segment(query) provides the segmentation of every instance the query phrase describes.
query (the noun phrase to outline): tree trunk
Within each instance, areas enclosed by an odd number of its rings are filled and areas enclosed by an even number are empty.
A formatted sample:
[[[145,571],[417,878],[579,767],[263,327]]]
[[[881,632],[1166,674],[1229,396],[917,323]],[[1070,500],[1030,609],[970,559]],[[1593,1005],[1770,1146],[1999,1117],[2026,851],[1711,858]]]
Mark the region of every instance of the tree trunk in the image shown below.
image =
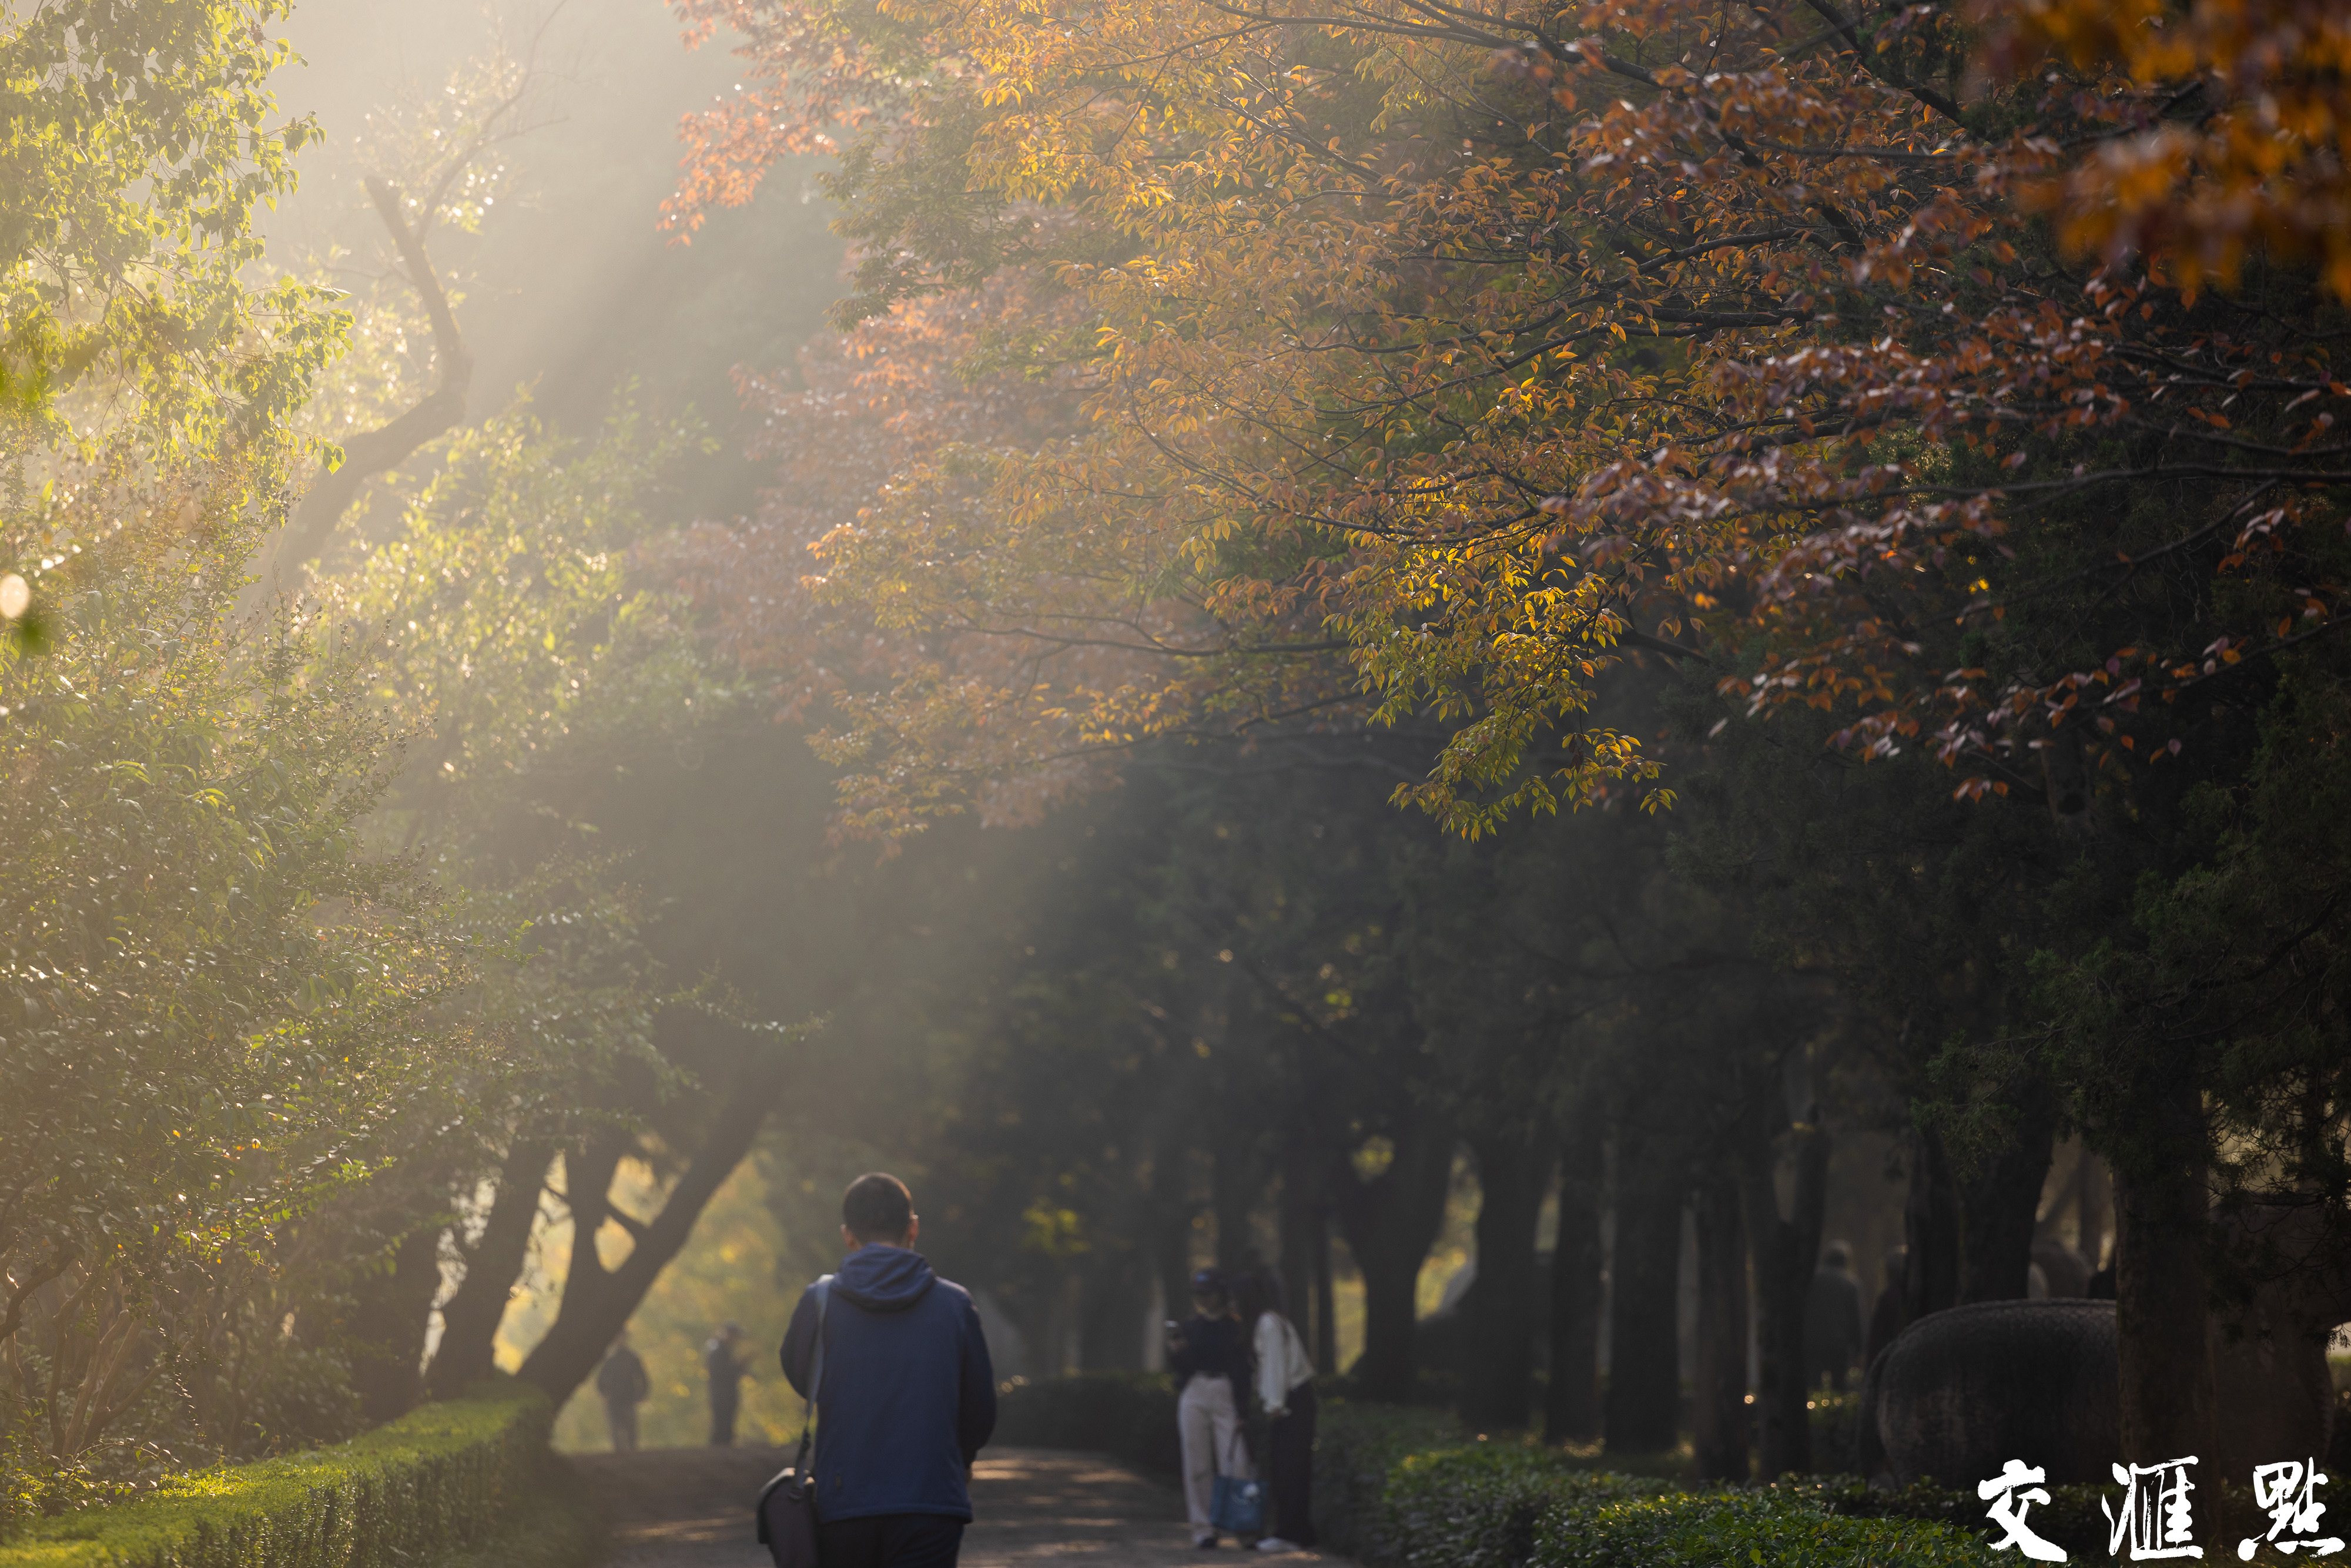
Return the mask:
[[[1339,1368],[1334,1287],[1332,1264],[1329,1210],[1326,1207],[1317,1209],[1312,1240],[1313,1297],[1314,1318],[1312,1354],[1317,1374],[1326,1376],[1334,1375]]]
[[[1904,1325],[1958,1302],[1960,1233],[1956,1188],[1939,1135],[1930,1128],[1918,1128],[1912,1133],[1905,1218],[1906,1254],[1903,1295]]]
[[[1044,1331],[1039,1342],[1047,1347],[1045,1364],[1052,1377],[1067,1377],[1079,1372],[1082,1368],[1081,1275],[1065,1266],[1050,1287],[1041,1292]]]
[[[1746,1401],[1749,1323],[1746,1239],[1736,1183],[1728,1173],[1714,1171],[1702,1181],[1694,1196],[1698,1260],[1698,1314],[1693,1421],[1694,1458],[1698,1479],[1745,1481],[1750,1469],[1750,1414]]]
[[[1081,1368],[1085,1371],[1140,1371],[1143,1367],[1149,1292],[1148,1260],[1130,1249],[1100,1259],[1084,1275],[1080,1334]]]
[[[787,1064],[799,1060],[795,1051],[747,1070],[738,1082],[713,1095],[717,1107],[705,1136],[651,1219],[626,1221],[635,1245],[617,1268],[607,1270],[596,1252],[595,1234],[614,1213],[609,1186],[622,1151],[617,1140],[598,1139],[588,1145],[581,1173],[567,1170],[567,1186],[575,1224],[573,1250],[556,1321],[526,1358],[517,1375],[546,1391],[558,1409],[592,1372],[664,1268],[683,1246],[704,1207],[747,1152],[788,1080]]]
[[[1189,1151],[1161,1150],[1154,1159],[1149,1214],[1151,1262],[1159,1281],[1164,1317],[1180,1322],[1190,1316],[1190,1278],[1193,1271],[1193,1222],[1197,1211],[1190,1194]]]
[[[1262,1195],[1259,1163],[1249,1150],[1234,1145],[1222,1145],[1213,1151],[1212,1205],[1217,1231],[1216,1252],[1217,1266],[1228,1273],[1253,1270],[1264,1264],[1256,1245],[1249,1218]]]
[[[1476,1223],[1476,1276],[1462,1311],[1469,1336],[1460,1418],[1473,1431],[1516,1431],[1527,1426],[1532,1395],[1535,1240],[1548,1175],[1549,1129],[1520,1129],[1470,1138],[1480,1181],[1481,1201]]]
[[[1675,1447],[1679,1427],[1680,1383],[1677,1323],[1684,1189],[1668,1153],[1652,1138],[1632,1147],[1632,1158],[1621,1160],[1610,1322],[1610,1364],[1604,1407],[1604,1442],[1610,1453],[1655,1453]]]
[[[465,1254],[465,1267],[460,1285],[442,1309],[443,1333],[425,1379],[435,1398],[452,1398],[495,1372],[495,1337],[527,1259],[545,1181],[554,1153],[551,1144],[518,1137],[509,1147],[482,1232]]]
[[[2053,1156],[2057,1110],[2053,1095],[2037,1084],[2028,1091],[2011,1142],[1986,1156],[1963,1185],[1962,1266],[1958,1299],[1964,1302],[2024,1299],[2028,1294],[2028,1275],[2040,1198]]]
[[[1356,1249],[1364,1288],[1365,1332],[1364,1351],[1352,1369],[1365,1398],[1399,1403],[1409,1401],[1415,1388],[1413,1330],[1416,1320],[1416,1287],[1420,1259],[1407,1257],[1401,1246],[1375,1245],[1368,1255]]]
[[[1552,1271],[1549,1380],[1545,1416],[1545,1441],[1588,1443],[1601,1435],[1601,1416],[1597,1354],[1602,1292],[1602,1208],[1605,1197],[1604,1124],[1597,1095],[1587,1095],[1562,1150],[1558,1222]]]
[[[2201,1091],[2193,1072],[2182,1069],[2147,1097],[2151,1103],[2131,1128],[2137,1146],[2116,1154],[2112,1168],[2116,1228],[2116,1313],[2122,1451],[2137,1462],[2215,1452],[2215,1390],[2209,1335],[2207,1237],[2208,1216]]]
[[[352,1383],[359,1396],[361,1418],[373,1427],[408,1412],[423,1393],[422,1362],[432,1302],[440,1283],[439,1246],[442,1228],[438,1221],[419,1228],[395,1244],[381,1269],[361,1282],[349,1325],[352,1343]]]
[[[1811,1470],[1808,1413],[1806,1407],[1804,1326],[1812,1278],[1816,1267],[1824,1214],[1831,1137],[1816,1120],[1795,1133],[1795,1181],[1792,1216],[1781,1217],[1774,1180],[1777,1154],[1767,1145],[1741,1173],[1741,1196],[1753,1260],[1760,1363],[1757,1398],[1760,1479]]]
[[[1283,1312],[1305,1336],[1310,1337],[1314,1244],[1321,1219],[1316,1166],[1312,1145],[1301,1137],[1288,1144],[1283,1150],[1280,1213],[1280,1276],[1283,1291]]]
[[[1388,1166],[1370,1181],[1362,1180],[1349,1165],[1332,1175],[1338,1217],[1364,1282],[1366,1343],[1352,1372],[1365,1399],[1407,1402],[1415,1391],[1414,1344],[1417,1276],[1442,1224],[1452,1166],[1453,1140],[1449,1132],[1423,1123],[1398,1129]]]

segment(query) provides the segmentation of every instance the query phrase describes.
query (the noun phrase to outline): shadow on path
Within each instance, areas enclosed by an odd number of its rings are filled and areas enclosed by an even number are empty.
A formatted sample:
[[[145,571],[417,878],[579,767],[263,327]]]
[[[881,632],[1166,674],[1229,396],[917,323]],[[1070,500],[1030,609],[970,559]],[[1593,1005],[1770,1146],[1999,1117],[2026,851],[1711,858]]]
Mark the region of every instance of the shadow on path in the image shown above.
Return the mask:
[[[1342,1564],[1315,1553],[1270,1556],[1228,1547],[1213,1553],[1192,1548],[1177,1490],[1099,1454],[1047,1449],[992,1448],[982,1454],[972,1479],[976,1520],[964,1535],[961,1568],[1167,1568],[1210,1563]],[[679,1448],[570,1457],[612,1520],[616,1548],[613,1568],[769,1568],[769,1555],[752,1539],[751,1509],[762,1484],[790,1461],[790,1450],[765,1448]]]

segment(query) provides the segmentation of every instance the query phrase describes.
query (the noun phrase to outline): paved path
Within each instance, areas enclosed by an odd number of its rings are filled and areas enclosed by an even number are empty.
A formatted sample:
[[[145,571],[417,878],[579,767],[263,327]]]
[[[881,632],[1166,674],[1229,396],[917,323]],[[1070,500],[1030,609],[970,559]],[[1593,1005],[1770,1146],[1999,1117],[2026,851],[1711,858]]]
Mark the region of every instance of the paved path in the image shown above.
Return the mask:
[[[980,1458],[972,1481],[977,1519],[965,1535],[960,1568],[1202,1568],[1205,1563],[1347,1566],[1315,1553],[1274,1557],[1227,1549],[1211,1554],[1192,1548],[1176,1489],[1097,1454],[1045,1449],[990,1448]],[[751,1537],[750,1511],[761,1484],[790,1460],[789,1450],[683,1448],[573,1457],[612,1517],[618,1547],[612,1568],[770,1568],[768,1553]]]

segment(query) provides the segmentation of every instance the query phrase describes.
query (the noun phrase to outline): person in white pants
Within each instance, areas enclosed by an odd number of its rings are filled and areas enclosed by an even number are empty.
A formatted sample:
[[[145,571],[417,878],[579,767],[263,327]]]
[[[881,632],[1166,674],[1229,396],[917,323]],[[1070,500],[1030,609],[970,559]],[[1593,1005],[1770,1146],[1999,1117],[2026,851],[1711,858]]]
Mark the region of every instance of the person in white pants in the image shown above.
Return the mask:
[[[1250,1479],[1254,1473],[1242,1434],[1242,1392],[1249,1384],[1249,1356],[1240,1324],[1232,1315],[1230,1293],[1220,1274],[1205,1269],[1193,1275],[1194,1318],[1169,1333],[1170,1366],[1179,1384],[1178,1416],[1187,1516],[1196,1547],[1210,1550],[1218,1544],[1212,1511],[1214,1481],[1220,1475]]]

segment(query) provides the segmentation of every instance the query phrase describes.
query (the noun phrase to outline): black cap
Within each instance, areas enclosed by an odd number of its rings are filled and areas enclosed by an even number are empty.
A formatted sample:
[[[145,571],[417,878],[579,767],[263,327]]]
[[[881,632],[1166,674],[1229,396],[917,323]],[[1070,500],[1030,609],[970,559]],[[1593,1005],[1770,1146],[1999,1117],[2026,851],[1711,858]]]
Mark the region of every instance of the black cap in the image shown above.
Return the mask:
[[[1204,1268],[1194,1272],[1191,1279],[1191,1287],[1196,1293],[1210,1291],[1222,1291],[1226,1289],[1226,1280],[1219,1271],[1212,1268]]]

